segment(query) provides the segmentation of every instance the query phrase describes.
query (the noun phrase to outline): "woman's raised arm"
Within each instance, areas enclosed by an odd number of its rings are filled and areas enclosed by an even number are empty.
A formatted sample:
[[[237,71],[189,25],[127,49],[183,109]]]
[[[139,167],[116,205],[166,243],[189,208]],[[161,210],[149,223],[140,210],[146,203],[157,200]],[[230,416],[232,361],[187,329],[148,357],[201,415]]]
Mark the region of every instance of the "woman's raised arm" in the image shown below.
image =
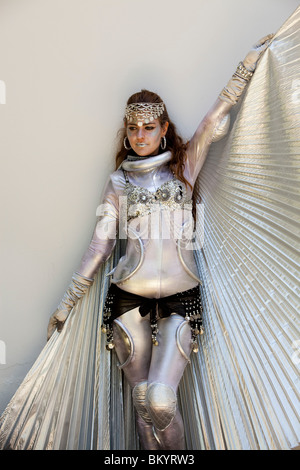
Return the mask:
[[[256,43],[247,55],[243,61],[239,63],[235,72],[225,87],[224,87],[215,103],[205,116],[199,125],[188,146],[187,153],[187,158],[184,175],[193,186],[205,160],[210,144],[215,141],[219,140],[227,133],[229,125],[229,110],[236,104],[243,93],[255,70],[258,62],[261,56],[269,45],[274,35],[269,34]]]

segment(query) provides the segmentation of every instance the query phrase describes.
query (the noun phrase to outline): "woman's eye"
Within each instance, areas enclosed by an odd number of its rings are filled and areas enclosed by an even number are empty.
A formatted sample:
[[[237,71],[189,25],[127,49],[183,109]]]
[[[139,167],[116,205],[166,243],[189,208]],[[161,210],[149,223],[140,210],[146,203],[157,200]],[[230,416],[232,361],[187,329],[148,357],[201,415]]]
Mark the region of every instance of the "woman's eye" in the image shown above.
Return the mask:
[[[153,131],[155,128],[155,126],[145,126],[144,129],[148,131]],[[128,126],[128,130],[132,132],[133,132],[137,131],[137,127],[133,126]]]

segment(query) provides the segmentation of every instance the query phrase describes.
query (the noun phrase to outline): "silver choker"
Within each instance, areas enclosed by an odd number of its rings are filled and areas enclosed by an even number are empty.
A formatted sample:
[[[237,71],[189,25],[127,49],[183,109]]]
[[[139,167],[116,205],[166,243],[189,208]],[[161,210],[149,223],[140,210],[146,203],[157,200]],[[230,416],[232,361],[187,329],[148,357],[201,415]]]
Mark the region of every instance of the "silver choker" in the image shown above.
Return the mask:
[[[167,163],[171,160],[173,154],[169,151],[163,153],[156,156],[152,156],[139,158],[131,160],[132,157],[128,158],[122,162],[121,167],[126,171],[137,171],[150,170],[156,167],[158,167]]]

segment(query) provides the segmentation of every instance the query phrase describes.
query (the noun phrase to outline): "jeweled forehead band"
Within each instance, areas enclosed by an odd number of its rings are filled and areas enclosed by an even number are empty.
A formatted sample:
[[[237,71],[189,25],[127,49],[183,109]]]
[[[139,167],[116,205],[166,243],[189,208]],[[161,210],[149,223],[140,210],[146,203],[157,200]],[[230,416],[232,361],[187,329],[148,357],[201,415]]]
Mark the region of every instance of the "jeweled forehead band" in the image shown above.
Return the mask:
[[[164,110],[164,102],[159,103],[133,103],[126,106],[125,113],[125,117],[128,123],[129,122],[137,121],[138,126],[142,126],[144,122],[146,125],[163,114]]]

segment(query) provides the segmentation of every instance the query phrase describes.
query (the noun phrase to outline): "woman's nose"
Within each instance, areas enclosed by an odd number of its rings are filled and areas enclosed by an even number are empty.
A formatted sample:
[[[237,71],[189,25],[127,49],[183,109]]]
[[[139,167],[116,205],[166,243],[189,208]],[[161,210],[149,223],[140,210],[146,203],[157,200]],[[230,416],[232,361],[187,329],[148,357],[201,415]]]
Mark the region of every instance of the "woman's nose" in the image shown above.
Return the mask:
[[[144,129],[141,127],[139,127],[137,133],[137,138],[140,139],[144,137]]]

